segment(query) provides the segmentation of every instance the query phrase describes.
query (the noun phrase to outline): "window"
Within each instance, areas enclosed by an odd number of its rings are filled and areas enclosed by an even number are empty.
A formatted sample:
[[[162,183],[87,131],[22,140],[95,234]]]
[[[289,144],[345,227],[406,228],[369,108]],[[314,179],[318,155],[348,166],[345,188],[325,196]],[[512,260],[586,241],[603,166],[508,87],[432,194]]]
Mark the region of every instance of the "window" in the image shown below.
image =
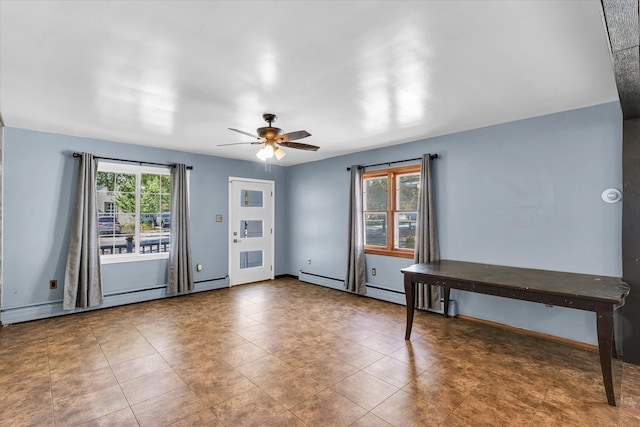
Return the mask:
[[[169,235],[171,223],[170,210],[170,172],[168,168],[101,162],[98,167],[97,182],[97,195],[99,210],[98,225],[101,259],[103,263],[150,259],[167,258],[170,246]]]
[[[416,225],[420,175],[420,165],[407,167],[368,172],[364,173],[363,192],[365,235],[365,253],[411,258],[414,254]]]

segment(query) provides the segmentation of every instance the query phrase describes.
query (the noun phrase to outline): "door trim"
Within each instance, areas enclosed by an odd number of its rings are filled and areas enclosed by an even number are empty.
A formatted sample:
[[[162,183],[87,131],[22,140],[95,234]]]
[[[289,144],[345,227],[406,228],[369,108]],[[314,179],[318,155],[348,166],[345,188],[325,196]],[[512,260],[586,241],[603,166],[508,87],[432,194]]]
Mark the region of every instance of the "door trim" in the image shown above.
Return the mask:
[[[275,181],[271,180],[255,179],[251,178],[235,177],[230,176],[228,180],[228,263],[229,287],[235,286],[232,274],[233,268],[232,261],[233,229],[232,225],[233,217],[232,213],[233,203],[232,182],[245,182],[266,184],[270,184],[273,195],[273,199],[271,205],[271,209],[272,227],[273,231],[271,234],[271,272],[270,279],[273,280],[275,276],[275,259],[276,261],[275,250],[276,221],[275,212],[275,198],[276,194]]]

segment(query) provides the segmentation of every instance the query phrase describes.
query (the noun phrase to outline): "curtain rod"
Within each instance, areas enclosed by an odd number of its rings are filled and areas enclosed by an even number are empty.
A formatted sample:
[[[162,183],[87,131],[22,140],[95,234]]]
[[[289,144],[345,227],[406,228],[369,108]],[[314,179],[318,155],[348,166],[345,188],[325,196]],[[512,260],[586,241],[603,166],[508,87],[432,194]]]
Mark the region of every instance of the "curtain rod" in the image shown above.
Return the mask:
[[[409,159],[394,161],[381,163],[362,166],[358,166],[362,169],[370,167],[386,165],[390,166],[391,164],[407,162],[412,161],[417,161],[422,159],[420,158],[412,158],[414,159]],[[429,155],[431,159],[436,159],[438,158],[438,154]],[[347,171],[351,171],[351,167],[346,167]]]
[[[148,165],[154,165],[161,166],[174,167],[176,164],[168,164],[152,162],[140,161],[124,159],[112,158],[106,157],[94,156],[94,158],[98,159],[116,161],[133,163],[137,163],[141,165],[145,164]],[[72,157],[80,157],[83,155],[80,153],[74,152]],[[193,166],[187,166],[186,169],[191,170],[193,169]]]

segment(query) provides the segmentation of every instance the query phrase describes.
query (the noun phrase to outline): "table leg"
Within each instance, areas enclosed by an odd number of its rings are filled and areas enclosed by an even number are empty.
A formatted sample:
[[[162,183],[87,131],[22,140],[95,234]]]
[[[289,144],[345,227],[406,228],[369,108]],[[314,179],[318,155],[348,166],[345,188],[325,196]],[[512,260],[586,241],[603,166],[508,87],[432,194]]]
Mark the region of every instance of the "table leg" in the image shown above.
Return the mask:
[[[616,406],[613,385],[612,371],[613,321],[613,310],[597,311],[597,329],[599,353],[604,385],[609,405]]]
[[[445,286],[442,287],[443,293],[444,305],[443,310],[444,308],[444,312],[443,314],[445,318],[448,317],[449,306],[450,302],[450,288],[448,287],[443,287]]]
[[[414,312],[414,286],[411,275],[404,273],[404,287],[406,300],[407,318],[406,327],[405,340],[409,340],[410,338],[412,327]]]

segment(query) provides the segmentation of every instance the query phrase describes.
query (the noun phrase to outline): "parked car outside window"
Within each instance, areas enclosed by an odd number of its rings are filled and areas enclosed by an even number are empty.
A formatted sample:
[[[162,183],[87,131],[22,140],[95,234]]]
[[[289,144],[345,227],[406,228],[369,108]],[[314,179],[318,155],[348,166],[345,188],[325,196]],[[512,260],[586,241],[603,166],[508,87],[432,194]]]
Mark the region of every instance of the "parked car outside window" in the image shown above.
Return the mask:
[[[171,218],[170,213],[165,213],[157,215],[156,224],[161,228],[165,229],[166,228],[170,228],[171,224]]]
[[[121,230],[121,226],[119,222],[113,217],[98,217],[98,228],[99,234],[120,234]]]

